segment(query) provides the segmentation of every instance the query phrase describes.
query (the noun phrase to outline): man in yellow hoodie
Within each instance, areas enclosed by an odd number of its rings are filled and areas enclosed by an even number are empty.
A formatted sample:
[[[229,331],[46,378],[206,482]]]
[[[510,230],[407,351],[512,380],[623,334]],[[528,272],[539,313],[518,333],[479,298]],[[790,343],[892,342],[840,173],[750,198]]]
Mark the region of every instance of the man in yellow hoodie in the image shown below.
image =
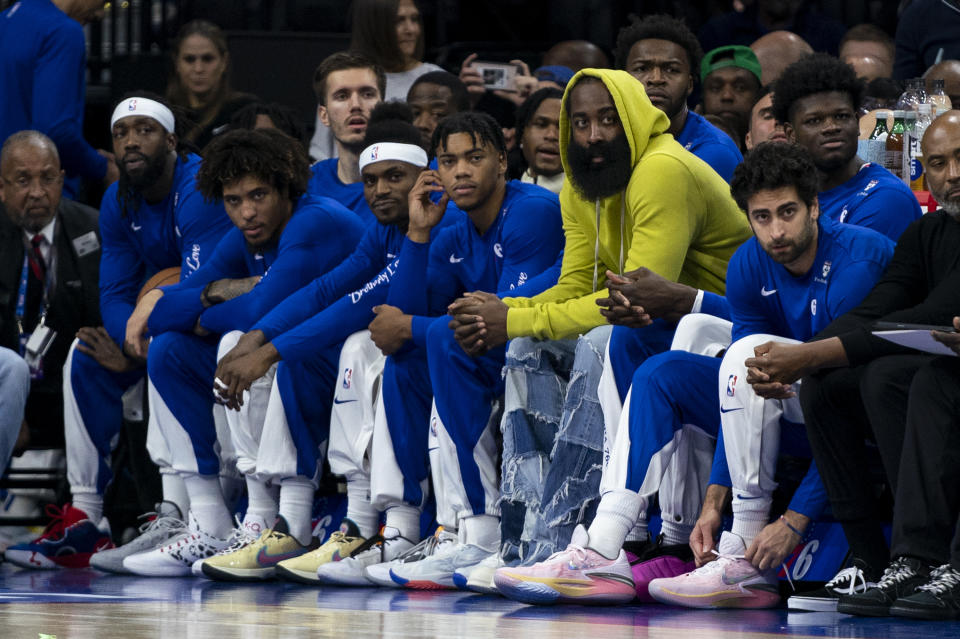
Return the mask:
[[[565,546],[575,525],[584,518],[597,496],[602,464],[604,421],[596,395],[609,328],[597,302],[608,297],[606,271],[619,273],[645,268],[671,281],[722,295],[727,262],[737,247],[751,235],[748,224],[731,197],[727,183],[703,161],[683,149],[667,132],[671,121],[649,101],[640,82],[623,71],[584,69],[575,76],[565,92],[560,122],[561,153],[567,178],[560,196],[566,243],[558,284],[535,297],[498,299],[488,294],[471,294],[451,306],[462,347],[475,353],[511,340],[506,361],[506,387],[503,434],[501,561],[531,563]],[[668,349],[674,327],[661,319],[644,328],[640,358]],[[488,568],[494,568],[498,558],[491,558]]]

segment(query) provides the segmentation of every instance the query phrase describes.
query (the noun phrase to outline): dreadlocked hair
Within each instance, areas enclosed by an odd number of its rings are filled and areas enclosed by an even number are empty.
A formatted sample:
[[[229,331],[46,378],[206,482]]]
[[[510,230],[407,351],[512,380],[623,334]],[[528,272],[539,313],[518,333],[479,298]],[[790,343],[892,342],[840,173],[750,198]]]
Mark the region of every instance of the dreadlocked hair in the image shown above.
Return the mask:
[[[308,159],[301,145],[288,135],[273,129],[233,130],[214,138],[206,148],[204,160],[196,176],[197,188],[208,202],[223,200],[223,185],[251,176],[271,185],[279,192],[295,203],[306,191],[311,174]]]

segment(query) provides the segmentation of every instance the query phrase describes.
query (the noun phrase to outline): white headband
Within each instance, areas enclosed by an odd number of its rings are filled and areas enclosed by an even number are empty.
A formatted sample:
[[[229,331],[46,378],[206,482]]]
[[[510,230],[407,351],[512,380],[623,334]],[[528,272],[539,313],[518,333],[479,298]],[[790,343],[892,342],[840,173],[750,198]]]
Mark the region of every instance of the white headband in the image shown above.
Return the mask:
[[[359,157],[359,167],[361,171],[366,165],[376,162],[391,160],[399,160],[422,168],[428,166],[428,155],[420,146],[405,143],[383,142],[373,144],[362,151]]]
[[[118,104],[111,117],[111,129],[120,119],[132,116],[142,116],[149,117],[155,120],[169,133],[175,132],[175,119],[171,110],[159,102],[144,97],[133,97],[125,100]]]

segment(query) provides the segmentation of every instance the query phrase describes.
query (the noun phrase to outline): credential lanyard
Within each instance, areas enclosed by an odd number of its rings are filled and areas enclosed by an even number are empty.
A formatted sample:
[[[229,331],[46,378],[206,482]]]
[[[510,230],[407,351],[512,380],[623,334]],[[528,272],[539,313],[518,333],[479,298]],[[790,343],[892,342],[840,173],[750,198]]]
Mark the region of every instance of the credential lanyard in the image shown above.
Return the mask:
[[[18,291],[15,313],[18,328],[20,356],[25,355],[25,348],[29,335],[25,333],[23,324],[26,310],[26,298],[28,285],[29,269],[29,258],[25,253]],[[42,284],[43,288],[40,317],[37,326],[44,326],[47,312],[49,293],[49,286],[48,288],[49,277],[45,275],[45,280]]]

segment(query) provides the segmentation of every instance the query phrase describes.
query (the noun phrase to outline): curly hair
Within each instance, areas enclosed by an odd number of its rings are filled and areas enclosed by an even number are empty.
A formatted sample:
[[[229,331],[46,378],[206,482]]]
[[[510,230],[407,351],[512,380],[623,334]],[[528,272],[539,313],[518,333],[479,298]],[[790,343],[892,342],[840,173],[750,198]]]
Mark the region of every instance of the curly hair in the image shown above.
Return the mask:
[[[817,196],[819,187],[818,172],[808,152],[798,145],[782,142],[764,142],[753,148],[741,164],[736,167],[730,186],[731,195],[741,209],[747,212],[747,200],[760,191],[778,189],[784,187],[794,187],[801,200],[809,207]]]
[[[854,111],[860,108],[864,95],[864,83],[856,74],[853,68],[837,58],[825,53],[816,53],[807,56],[787,67],[779,78],[773,85],[773,112],[776,119],[784,123],[789,123],[793,108],[798,100],[817,93],[834,92],[846,93],[850,98]]]
[[[449,136],[458,133],[464,133],[470,135],[474,144],[485,143],[491,145],[498,153],[507,154],[506,144],[501,127],[492,116],[481,112],[468,111],[450,115],[440,121],[433,134],[431,142],[431,155],[435,156],[441,146],[445,147]]]
[[[364,147],[383,142],[394,142],[415,145],[423,148],[423,140],[419,130],[413,125],[413,112],[407,103],[396,101],[378,103],[371,111],[363,143]]]
[[[215,138],[206,148],[203,162],[196,176],[197,188],[208,202],[223,200],[223,185],[251,176],[271,185],[279,192],[295,203],[306,191],[311,174],[308,159],[300,144],[288,135],[274,129],[246,130],[241,129],[228,132]]]
[[[620,30],[617,37],[615,55],[615,68],[624,70],[630,50],[637,41],[648,39],[657,39],[670,41],[682,47],[686,52],[691,74],[697,79],[703,52],[702,48],[696,36],[683,21],[665,14],[658,14],[639,19],[635,16],[631,16],[632,23]]]

